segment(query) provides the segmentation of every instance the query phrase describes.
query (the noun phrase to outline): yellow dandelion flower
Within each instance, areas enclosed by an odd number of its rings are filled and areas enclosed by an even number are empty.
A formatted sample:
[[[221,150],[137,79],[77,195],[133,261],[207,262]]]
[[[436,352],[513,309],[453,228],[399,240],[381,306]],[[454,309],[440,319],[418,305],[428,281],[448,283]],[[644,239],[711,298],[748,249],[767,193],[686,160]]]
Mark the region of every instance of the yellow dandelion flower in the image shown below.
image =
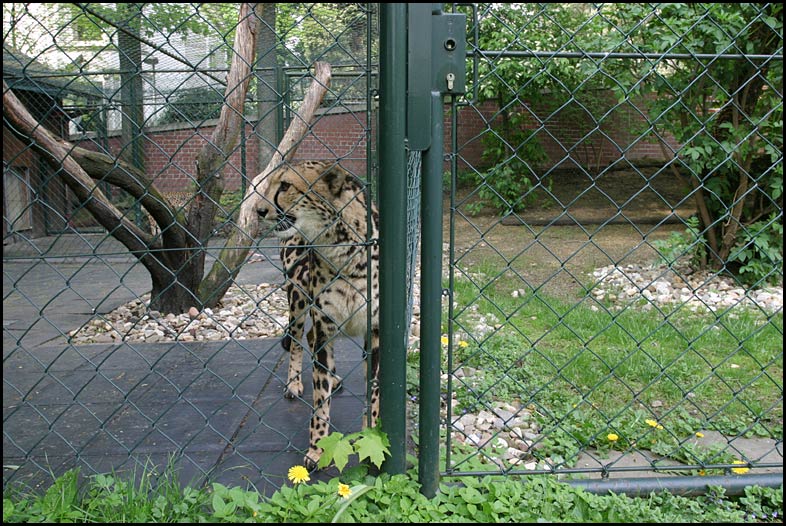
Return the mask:
[[[458,342],[458,347],[461,348],[467,348],[469,345],[469,343],[463,340],[462,340]]]
[[[295,484],[303,482],[309,482],[310,478],[308,470],[303,466],[294,466],[289,469],[288,474],[288,479]]]
[[[702,470],[699,470],[698,474],[700,475],[698,476],[706,476],[706,471],[704,469],[700,469]]]
[[[645,422],[649,426],[657,428],[659,425],[657,421],[652,419],[646,419]]]
[[[659,423],[656,427],[656,429],[661,430],[665,428],[661,425]]]
[[[612,442],[616,442],[619,438],[620,437],[616,434],[614,433],[610,433],[607,435],[607,439]]]
[[[745,467],[742,467],[738,468],[732,468],[731,471],[736,474],[744,474],[748,472],[749,468]],[[732,463],[736,465],[744,465],[748,463],[742,460],[736,460],[732,462]]]
[[[351,488],[346,484],[340,483],[339,482],[338,489],[338,495],[345,499],[347,499],[351,496],[352,492]]]
[[[704,436],[704,434],[700,432],[696,432],[695,435],[698,438],[703,438]]]
[[[442,336],[441,339],[441,344],[444,345],[448,345],[449,340],[448,339],[446,336]]]

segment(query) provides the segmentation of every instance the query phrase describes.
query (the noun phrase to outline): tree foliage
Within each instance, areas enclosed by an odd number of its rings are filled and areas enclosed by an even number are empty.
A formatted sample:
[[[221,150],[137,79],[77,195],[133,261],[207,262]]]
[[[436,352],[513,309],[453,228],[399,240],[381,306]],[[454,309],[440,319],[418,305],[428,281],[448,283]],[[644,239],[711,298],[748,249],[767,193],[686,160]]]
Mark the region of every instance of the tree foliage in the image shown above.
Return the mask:
[[[316,61],[323,61],[337,65],[345,64],[364,65],[367,47],[366,28],[366,12],[362,4],[351,3],[277,3],[276,29],[283,46],[283,63],[287,66],[307,66]]]
[[[598,171],[605,144],[604,127],[609,125],[615,104],[607,95],[613,81],[606,71],[607,63],[589,58],[552,56],[556,53],[581,53],[595,49],[614,49],[622,39],[610,32],[608,26],[595,16],[586,4],[488,4],[480,11],[477,46],[483,54],[492,50],[478,64],[478,80],[475,88],[480,103],[491,101],[500,109],[490,119],[490,131],[484,135],[485,160],[491,168],[480,175],[477,182],[482,185],[479,194],[501,211],[517,211],[533,199],[531,190],[537,185],[546,157],[543,141],[552,138],[562,144],[575,162],[590,172]],[[520,57],[521,52],[542,52],[532,57]],[[565,121],[571,122],[571,130],[557,124]]]
[[[642,52],[668,54],[668,59],[631,61],[617,91],[621,96],[633,93],[654,93],[656,97],[650,109],[648,121],[656,135],[672,134],[681,146],[675,153],[679,173],[684,174],[696,195],[703,235],[707,240],[711,264],[738,272],[748,281],[779,279],[782,269],[782,247],[764,240],[779,238],[782,231],[783,147],[783,67],[772,56],[782,52],[783,43],[782,6],[775,4],[665,4],[652,13],[642,12],[641,5],[621,4],[616,18],[623,27],[630,27],[629,37]],[[630,20],[643,21],[634,26]],[[690,56],[678,59],[675,54]]]
[[[614,122],[616,111],[630,107],[643,116],[645,124],[635,130],[642,141],[662,143],[666,157],[675,157],[670,168],[690,186],[699,211],[701,235],[706,239],[709,265],[738,272],[750,281],[779,278],[782,268],[782,178],[782,62],[772,57],[782,52],[782,8],[776,4],[663,4],[656,7],[646,4],[620,3],[591,7],[586,4],[490,4],[479,11],[478,47],[482,51],[478,67],[477,93],[480,101],[494,101],[500,109],[490,120],[491,130],[484,138],[490,168],[479,180],[489,194],[496,196],[500,210],[514,210],[526,202],[524,197],[538,178],[538,162],[543,159],[542,138],[551,136],[562,144],[569,155],[591,173],[599,170],[606,126]],[[580,133],[573,137],[561,136],[558,128],[549,127],[558,118],[568,118]],[[672,153],[665,140],[670,134],[680,146]],[[605,53],[625,53],[623,58],[604,58]],[[488,52],[536,52],[527,56]],[[557,51],[571,56],[554,56]]]

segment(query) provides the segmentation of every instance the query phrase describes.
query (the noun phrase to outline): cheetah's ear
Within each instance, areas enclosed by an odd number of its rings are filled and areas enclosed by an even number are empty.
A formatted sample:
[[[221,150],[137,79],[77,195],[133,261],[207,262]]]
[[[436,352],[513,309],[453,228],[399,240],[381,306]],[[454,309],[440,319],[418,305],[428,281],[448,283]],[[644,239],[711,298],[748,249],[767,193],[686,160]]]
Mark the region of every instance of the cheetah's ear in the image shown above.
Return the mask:
[[[326,172],[322,176],[323,181],[327,186],[331,194],[337,197],[340,196],[348,175],[343,169],[338,166],[334,165]]]

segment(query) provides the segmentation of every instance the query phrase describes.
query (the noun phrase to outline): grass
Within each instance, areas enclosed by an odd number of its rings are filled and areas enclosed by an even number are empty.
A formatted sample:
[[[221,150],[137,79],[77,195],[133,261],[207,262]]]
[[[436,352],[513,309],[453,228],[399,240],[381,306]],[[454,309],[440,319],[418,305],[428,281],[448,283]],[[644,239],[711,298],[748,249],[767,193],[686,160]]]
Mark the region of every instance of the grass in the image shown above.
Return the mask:
[[[737,308],[717,313],[699,313],[676,307],[644,310],[633,304],[618,311],[584,296],[575,300],[555,298],[529,288],[521,289],[522,281],[494,263],[480,263],[454,281],[454,343],[462,339],[469,345],[453,346],[452,371],[465,367],[478,372],[469,380],[454,381],[458,410],[475,412],[500,400],[537,409],[545,439],[538,454],[571,464],[585,448],[609,449],[644,448],[684,462],[726,464],[736,459],[730,452],[692,450],[688,441],[700,430],[713,430],[729,436],[754,436],[782,439],[783,312],[768,316],[754,310]],[[612,445],[606,438],[610,432],[621,437]],[[662,428],[653,430],[645,421],[656,421]]]
[[[182,488],[175,474],[174,463],[170,461],[169,465],[161,476],[151,469],[144,469],[130,478],[112,474],[96,474],[85,483],[80,478],[79,469],[73,469],[54,479],[52,484],[43,493],[32,491],[18,485],[11,485],[4,489],[4,522],[89,522],[112,523],[167,522],[189,521],[197,517],[208,502],[206,493],[197,489],[188,487]]]

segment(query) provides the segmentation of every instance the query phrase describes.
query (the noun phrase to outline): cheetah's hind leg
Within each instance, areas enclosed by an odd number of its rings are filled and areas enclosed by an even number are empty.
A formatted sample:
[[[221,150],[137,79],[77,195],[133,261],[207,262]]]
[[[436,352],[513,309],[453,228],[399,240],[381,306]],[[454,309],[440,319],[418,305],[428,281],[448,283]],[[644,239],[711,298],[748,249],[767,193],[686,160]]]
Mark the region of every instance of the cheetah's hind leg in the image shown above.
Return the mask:
[[[303,356],[302,337],[304,330],[304,313],[295,313],[290,309],[290,321],[281,342],[282,346],[289,354],[289,361],[287,382],[284,391],[284,397],[291,400],[302,397],[304,389],[302,381],[302,370]],[[332,390],[334,394],[340,391],[343,387],[343,379],[333,371],[331,375],[332,381]]]

